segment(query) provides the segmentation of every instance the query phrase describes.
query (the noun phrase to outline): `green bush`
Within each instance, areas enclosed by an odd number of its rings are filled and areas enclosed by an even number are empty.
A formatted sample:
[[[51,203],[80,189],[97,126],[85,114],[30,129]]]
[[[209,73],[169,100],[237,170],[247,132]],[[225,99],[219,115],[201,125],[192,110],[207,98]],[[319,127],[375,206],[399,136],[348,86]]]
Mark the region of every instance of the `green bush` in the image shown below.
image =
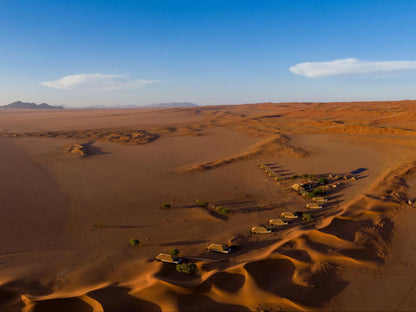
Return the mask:
[[[229,213],[230,213],[230,209],[229,208],[225,208],[221,206],[217,206],[219,207],[216,207],[216,212],[221,214],[226,215]]]
[[[176,270],[181,273],[184,274],[191,274],[195,272],[197,267],[196,266],[195,264],[191,263],[184,263],[180,264],[177,264],[176,266]]]
[[[328,180],[325,178],[320,178],[318,181],[318,183],[325,185],[328,184]]]
[[[171,204],[168,202],[162,204],[162,208],[166,209],[171,208]]]
[[[175,248],[176,249],[172,249],[171,248],[170,253],[172,256],[177,256],[179,254],[179,250]]]
[[[296,174],[291,177],[293,179],[297,179],[299,176]]]
[[[315,178],[315,175],[309,174],[303,174],[302,176],[304,179],[315,180],[316,176]]]
[[[318,188],[320,187],[317,188],[312,191],[313,192],[308,193],[308,197],[311,198],[321,195],[325,195],[326,194],[326,190],[322,188]]]
[[[312,214],[308,213],[303,213],[302,217],[302,221],[313,222],[314,220],[314,216]]]
[[[202,201],[198,199],[196,201],[196,205],[202,207],[208,207],[208,202]]]
[[[141,243],[140,242],[139,240],[135,238],[131,238],[129,241],[129,244],[132,246],[137,246]]]

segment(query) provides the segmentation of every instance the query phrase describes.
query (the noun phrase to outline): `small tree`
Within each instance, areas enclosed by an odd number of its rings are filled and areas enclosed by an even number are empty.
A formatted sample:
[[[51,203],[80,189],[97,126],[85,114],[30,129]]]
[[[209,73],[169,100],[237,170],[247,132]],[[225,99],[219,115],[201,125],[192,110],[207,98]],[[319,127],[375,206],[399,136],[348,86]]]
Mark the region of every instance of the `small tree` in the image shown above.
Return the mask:
[[[325,178],[320,178],[318,181],[318,183],[325,185],[328,184],[328,180]]]
[[[208,207],[208,202],[203,201],[198,199],[196,199],[196,205],[202,207]]]
[[[196,270],[197,266],[195,264],[191,263],[183,263],[181,264],[177,264],[176,266],[176,270],[181,273],[184,274],[193,274]]]
[[[315,197],[319,195],[323,195],[327,193],[327,191],[323,188],[317,187],[319,188],[314,189],[312,192],[308,193],[308,197],[311,198]]]
[[[104,226],[105,225],[101,222],[97,222],[99,223],[94,224],[94,227],[99,228],[103,228]]]
[[[216,212],[221,214],[226,215],[229,213],[230,213],[230,209],[229,208],[225,208],[221,206],[217,206],[219,207],[216,207]]]
[[[179,250],[175,248],[176,249],[171,249],[170,252],[171,255],[176,257],[179,253]]]
[[[138,246],[140,243],[139,239],[135,238],[132,238],[129,240],[129,244],[132,246]]]
[[[165,209],[171,208],[171,204],[168,202],[162,204],[162,208]]]
[[[314,216],[312,214],[308,213],[303,213],[302,217],[302,221],[313,222],[314,220]]]

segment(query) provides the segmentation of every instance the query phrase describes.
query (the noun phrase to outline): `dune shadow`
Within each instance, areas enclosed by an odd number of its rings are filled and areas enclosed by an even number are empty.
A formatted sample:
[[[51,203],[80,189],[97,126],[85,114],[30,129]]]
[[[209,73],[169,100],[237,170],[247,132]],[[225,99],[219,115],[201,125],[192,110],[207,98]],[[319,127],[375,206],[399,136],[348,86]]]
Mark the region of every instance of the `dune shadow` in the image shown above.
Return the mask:
[[[35,296],[44,296],[52,294],[53,292],[51,289],[44,286],[37,281],[17,280],[15,280],[3,285],[6,288],[19,289],[22,293],[29,294]]]
[[[311,258],[309,254],[306,250],[294,249],[282,249],[280,248],[276,250],[276,252],[294,259],[300,261],[307,262],[311,262]]]
[[[24,304],[22,301],[19,293],[5,287],[0,287],[0,311],[21,311],[24,306]]]
[[[358,168],[350,172],[350,174],[359,174],[363,172],[369,170],[366,168]]]
[[[250,312],[251,310],[244,306],[240,305],[219,303],[204,295],[196,294],[187,295],[183,294],[176,294],[177,303],[178,311],[183,312],[196,312],[194,311],[203,312],[214,312],[212,311],[221,312]]]
[[[214,285],[223,290],[229,292],[236,292],[243,287],[245,282],[245,278],[244,275],[232,273],[224,272],[220,272],[215,274],[210,278],[210,279]]]
[[[316,307],[321,306],[342,291],[349,283],[338,279],[337,274],[337,265],[329,263],[323,263],[316,272],[311,272],[306,278],[310,286],[302,286],[293,283],[293,277],[295,273],[295,265],[288,259],[268,259],[247,263],[244,267],[253,278],[259,288],[263,290],[302,304],[307,306]]]
[[[87,152],[87,155],[85,156],[98,155],[103,155],[110,154],[109,152],[103,151],[104,150],[100,147],[92,145],[96,142],[92,141],[90,142],[89,142],[82,144],[85,148]]]
[[[98,301],[103,307],[104,311],[119,312],[140,312],[144,311],[155,312],[162,312],[160,306],[152,302],[137,298],[129,294],[130,289],[125,287],[115,286],[110,286],[104,288],[95,290],[88,293],[88,296]],[[73,309],[72,312],[79,311],[74,309]],[[59,310],[55,310],[55,312],[61,311]]]
[[[64,298],[62,299],[54,299],[39,301],[37,301],[33,309],[33,312],[75,312],[73,311],[82,312],[93,312],[93,308],[81,299],[77,298]]]
[[[234,273],[230,273],[222,271],[214,274],[202,283],[193,289],[199,293],[205,293],[209,292],[212,286],[214,285],[218,288],[224,291],[232,293],[237,291],[241,289],[244,285],[245,279],[244,275]]]
[[[306,245],[310,247],[312,249],[319,252],[320,253],[326,254],[330,252],[331,251],[331,247],[325,244],[313,241],[309,239],[306,239],[305,241]]]
[[[332,220],[331,224],[324,228],[319,230],[324,233],[334,235],[342,239],[353,242],[355,240],[356,232],[360,230],[363,227],[367,225],[371,225],[372,221],[370,220],[358,221],[342,219],[336,217]]]

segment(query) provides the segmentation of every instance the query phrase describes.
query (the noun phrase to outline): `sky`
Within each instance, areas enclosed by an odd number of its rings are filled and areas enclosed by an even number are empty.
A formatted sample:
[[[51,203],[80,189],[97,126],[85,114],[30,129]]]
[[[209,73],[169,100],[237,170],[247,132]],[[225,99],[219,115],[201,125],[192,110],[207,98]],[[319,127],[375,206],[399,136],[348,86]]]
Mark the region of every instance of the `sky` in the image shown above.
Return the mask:
[[[203,105],[234,104],[266,102],[388,100],[416,99],[416,1],[324,0],[269,0],[248,1],[244,0],[135,0],[49,0],[0,0],[0,106],[18,100],[71,107],[83,107],[95,105],[140,105],[168,102],[191,102]]]

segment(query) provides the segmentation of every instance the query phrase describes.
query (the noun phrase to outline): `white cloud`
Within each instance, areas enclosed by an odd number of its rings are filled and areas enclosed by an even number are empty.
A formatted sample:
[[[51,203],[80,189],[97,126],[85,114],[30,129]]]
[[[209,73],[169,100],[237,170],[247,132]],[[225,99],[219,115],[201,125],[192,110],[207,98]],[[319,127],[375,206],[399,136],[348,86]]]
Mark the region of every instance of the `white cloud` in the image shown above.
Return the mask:
[[[292,73],[312,78],[345,75],[358,76],[367,75],[376,76],[380,74],[389,73],[403,70],[416,69],[416,61],[380,61],[378,62],[364,61],[353,58],[349,58],[345,59],[341,59],[327,62],[310,62],[300,63],[289,68]]]
[[[43,86],[53,88],[65,90],[78,89],[90,89],[111,90],[132,89],[136,89],[141,87],[145,84],[161,82],[154,80],[126,80],[123,75],[113,75],[97,73],[95,74],[83,74],[71,75],[65,76],[57,80],[51,81],[46,81],[39,83]]]

